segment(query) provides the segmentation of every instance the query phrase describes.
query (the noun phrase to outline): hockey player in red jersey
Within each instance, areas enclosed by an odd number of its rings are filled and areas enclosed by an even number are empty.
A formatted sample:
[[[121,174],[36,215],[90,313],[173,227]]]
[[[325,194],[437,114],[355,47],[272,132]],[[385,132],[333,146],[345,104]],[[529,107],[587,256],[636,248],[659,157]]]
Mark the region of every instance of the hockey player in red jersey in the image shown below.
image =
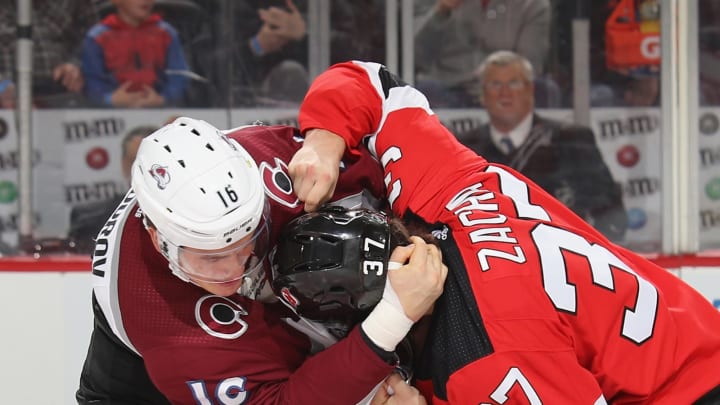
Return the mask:
[[[373,312],[345,338],[316,354],[311,345],[332,343],[320,328],[298,317],[273,297],[266,281],[267,257],[281,227],[303,211],[287,175],[287,162],[302,144],[297,129],[278,126],[249,126],[224,133],[204,121],[180,118],[144,139],[132,169],[132,188],[99,233],[93,257],[93,305],[95,325],[76,398],[80,404],[346,404],[357,404],[392,371],[398,359],[393,349],[440,294],[446,272],[437,249],[418,240],[414,247],[397,247],[392,258],[406,264],[389,278],[389,287],[398,290],[399,301]],[[340,161],[342,173],[332,200],[355,206],[365,189],[377,197],[383,194],[382,174],[370,154],[365,153]]]
[[[382,165],[391,209],[397,216],[423,222],[437,238],[449,271],[443,294],[436,303],[422,361],[416,373],[418,383],[435,404],[720,404],[720,376],[715,368],[720,362],[720,314],[704,297],[668,271],[611,242],[531,181],[509,168],[492,164],[460,144],[435,116],[423,95],[388,72],[383,66],[374,63],[350,62],[333,66],[315,79],[302,105],[299,120],[306,142],[288,165],[295,189],[307,210],[314,210],[329,194],[337,177],[337,163],[344,153],[358,154],[362,141]]]

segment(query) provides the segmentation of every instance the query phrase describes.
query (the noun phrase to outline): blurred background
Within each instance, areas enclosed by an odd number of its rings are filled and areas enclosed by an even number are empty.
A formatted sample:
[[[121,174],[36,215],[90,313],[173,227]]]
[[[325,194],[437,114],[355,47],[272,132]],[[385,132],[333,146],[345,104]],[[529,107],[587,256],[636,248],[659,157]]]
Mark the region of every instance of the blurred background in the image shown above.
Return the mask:
[[[488,55],[500,50],[514,51],[531,63],[533,72],[527,84],[516,85],[531,99],[534,115],[589,129],[619,197],[619,227],[607,235],[630,249],[650,255],[708,254],[720,246],[720,0],[685,1],[669,0],[207,0],[4,0],[0,14],[0,213],[0,253],[7,255],[47,252],[89,253],[93,236],[128,185],[122,165],[128,134],[140,128],[157,128],[178,115],[188,115],[227,128],[255,122],[295,125],[298,106],[310,81],[332,63],[353,59],[378,61],[424,92],[441,120],[461,141],[470,144],[490,121],[487,108],[492,92],[477,70]],[[565,180],[555,172],[556,196],[570,205],[609,194],[597,182],[597,197],[591,197],[596,180],[588,178],[581,190]],[[581,210],[576,211],[599,228],[605,224],[604,217]],[[494,82],[497,95],[514,92],[513,83]],[[554,145],[548,153],[564,160]]]

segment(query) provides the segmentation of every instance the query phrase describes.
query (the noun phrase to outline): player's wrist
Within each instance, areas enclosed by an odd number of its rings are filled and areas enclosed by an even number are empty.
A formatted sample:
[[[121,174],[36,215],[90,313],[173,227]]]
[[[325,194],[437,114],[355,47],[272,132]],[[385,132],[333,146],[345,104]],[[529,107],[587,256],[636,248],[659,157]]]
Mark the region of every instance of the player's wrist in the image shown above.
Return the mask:
[[[376,345],[386,351],[394,351],[396,347],[407,334],[413,325],[413,321],[408,318],[403,311],[402,308],[398,308],[383,297],[366,319],[362,322],[361,327],[366,336]]]
[[[328,156],[338,161],[341,161],[346,149],[345,139],[341,136],[325,129],[318,128],[314,128],[307,131],[304,136],[305,138],[304,145],[312,148],[317,151],[322,156]]]
[[[396,367],[400,364],[400,359],[398,354],[394,351],[387,351],[380,347],[371,340],[363,329],[362,327],[358,327],[358,333],[361,337],[363,341],[383,362],[391,366]]]

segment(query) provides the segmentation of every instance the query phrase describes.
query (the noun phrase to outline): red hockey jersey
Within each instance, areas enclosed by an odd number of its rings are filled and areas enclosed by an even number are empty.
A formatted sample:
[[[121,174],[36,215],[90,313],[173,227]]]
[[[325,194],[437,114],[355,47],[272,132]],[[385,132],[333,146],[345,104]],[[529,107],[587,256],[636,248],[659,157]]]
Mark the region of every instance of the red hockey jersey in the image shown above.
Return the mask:
[[[397,79],[378,64],[357,62],[334,65],[314,81],[300,111],[301,131],[320,127],[341,135],[351,149],[363,139],[384,168],[387,191],[393,212],[406,218],[418,217],[430,226],[442,248],[443,259],[450,269],[442,298],[437,301],[418,377],[432,380],[433,403],[472,404],[690,404],[720,384],[716,367],[720,362],[720,314],[704,297],[672,274],[636,254],[614,244],[533,183],[512,169],[492,164],[460,144],[438,120],[421,93]]]
[[[167,262],[154,248],[144,227],[131,191],[100,232],[93,260],[93,283],[98,305],[116,337],[129,349],[142,356],[152,381],[173,404],[356,404],[394,369],[371,349],[357,328],[330,348],[312,356],[309,338],[284,322],[292,315],[282,304],[268,305],[239,296],[219,297],[172,275]],[[293,192],[286,164],[302,143],[296,128],[255,126],[234,131],[227,135],[239,142],[255,158],[262,176],[271,211],[271,241],[276,241],[279,229],[287,222],[302,213],[302,207]],[[382,172],[367,150],[360,158],[344,161],[335,199],[352,196],[366,188],[376,196],[383,195]]]

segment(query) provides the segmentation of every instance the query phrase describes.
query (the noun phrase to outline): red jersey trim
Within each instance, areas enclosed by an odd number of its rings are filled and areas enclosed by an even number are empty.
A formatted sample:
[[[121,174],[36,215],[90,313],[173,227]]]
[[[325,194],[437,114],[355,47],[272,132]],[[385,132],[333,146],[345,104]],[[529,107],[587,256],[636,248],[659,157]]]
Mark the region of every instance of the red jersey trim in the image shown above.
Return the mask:
[[[91,259],[85,255],[49,255],[38,258],[27,256],[9,256],[0,258],[0,272],[89,272],[91,269]]]

